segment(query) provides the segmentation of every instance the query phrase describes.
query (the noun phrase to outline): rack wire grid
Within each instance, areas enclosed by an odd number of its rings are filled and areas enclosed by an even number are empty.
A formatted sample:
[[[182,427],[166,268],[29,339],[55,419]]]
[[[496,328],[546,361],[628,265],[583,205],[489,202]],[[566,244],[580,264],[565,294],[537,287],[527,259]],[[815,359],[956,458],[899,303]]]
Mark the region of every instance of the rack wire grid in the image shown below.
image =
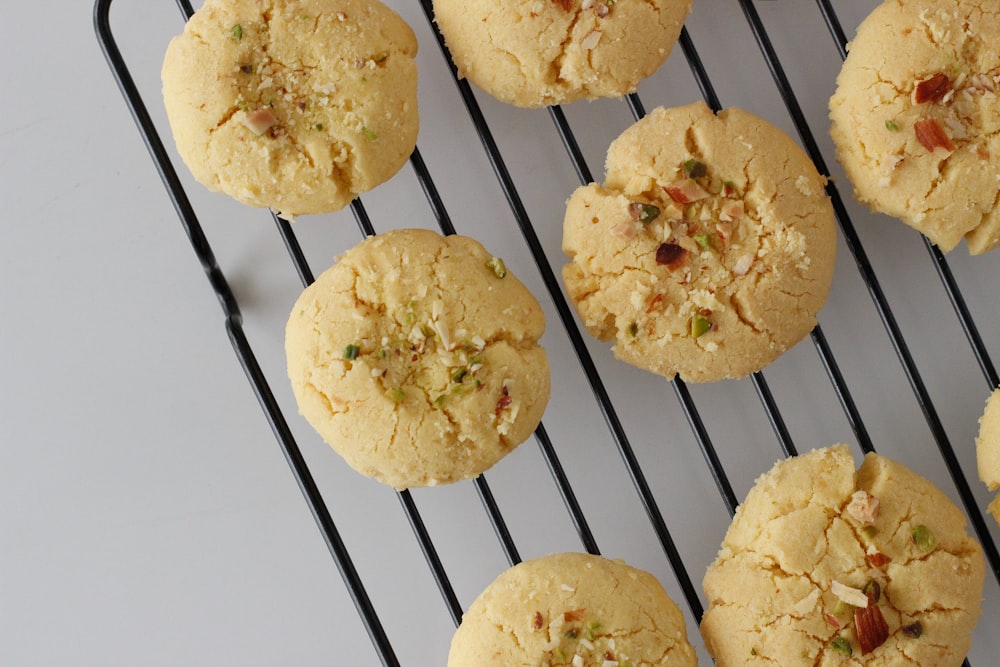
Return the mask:
[[[503,569],[524,559],[560,551],[585,551],[623,559],[656,575],[685,613],[689,636],[703,664],[710,664],[696,626],[705,604],[699,586],[741,497],[776,460],[812,448],[847,441],[856,455],[875,450],[899,460],[936,483],[964,510],[988,560],[983,609],[967,664],[994,665],[1000,652],[1000,569],[995,526],[982,513],[990,497],[977,478],[974,441],[985,398],[1000,382],[993,360],[1000,351],[1000,275],[995,256],[969,257],[963,246],[947,257],[910,228],[858,206],[833,158],[825,109],[852,30],[875,5],[874,0],[784,0],[696,0],[679,42],[666,65],[628,97],[530,111],[502,105],[458,78],[434,21],[431,0],[389,1],[419,36],[421,135],[407,170],[341,212],[289,222],[211,194],[192,181],[162,137],[169,135],[159,95],[159,67],[166,43],[193,11],[190,4],[120,2],[116,12],[150,27],[141,34],[114,32],[108,0],[96,0],[94,18],[100,44],[179,217],[223,310],[225,330],[344,583],[327,611],[328,630],[313,637],[317,655],[330,664],[444,664],[451,635],[469,603]],[[609,348],[585,335],[561,287],[561,225],[564,202],[577,185],[599,180],[607,144],[651,107],[686,104],[699,98],[714,109],[738,105],[762,116],[795,137],[825,176],[840,229],[835,283],[815,331],[766,369],[746,379],[699,385],[664,380],[611,359]],[[536,436],[475,481],[398,493],[352,473],[298,416],[284,372],[283,323],[299,291],[361,237],[396,227],[425,227],[476,237],[504,260],[540,299],[548,319],[545,344],[553,371],[553,396]]]

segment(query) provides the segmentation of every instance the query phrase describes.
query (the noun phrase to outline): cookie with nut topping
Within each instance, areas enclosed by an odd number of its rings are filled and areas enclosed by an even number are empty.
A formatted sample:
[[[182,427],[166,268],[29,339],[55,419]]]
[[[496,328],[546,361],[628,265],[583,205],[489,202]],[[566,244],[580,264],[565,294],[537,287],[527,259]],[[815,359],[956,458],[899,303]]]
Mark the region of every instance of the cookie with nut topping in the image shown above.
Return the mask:
[[[831,132],[837,154],[858,199],[874,210],[894,217],[922,233],[946,253],[965,239],[969,252],[976,256],[1000,245],[1000,0],[923,0],[915,2],[888,1],[875,8],[857,29],[830,101]]]
[[[992,491],[1000,490],[1000,388],[994,390],[988,399],[982,415],[979,421],[979,429],[976,444],[978,474],[981,480]],[[1000,496],[996,496],[989,506],[989,510],[996,521],[1000,524]]]
[[[846,445],[834,445],[782,461],[758,479],[735,514],[715,561],[709,566],[702,583],[709,604],[700,624],[706,646],[719,667],[782,664],[826,665],[843,664],[878,666],[905,664],[939,667],[962,665],[980,612],[986,566],[981,547],[967,532],[964,514],[934,484],[891,459],[868,453],[858,470]]]
[[[414,148],[419,126],[416,87],[416,37],[400,16],[377,0],[280,0],[266,4],[253,0],[207,0],[167,47],[162,68],[163,100],[179,154],[196,179],[211,190],[224,193],[250,206],[270,208],[285,217],[340,210],[358,195],[390,179],[404,165]]]
[[[546,353],[539,343],[545,324],[542,308],[526,287],[476,240],[461,236],[442,236],[426,229],[393,230],[367,239],[345,253],[298,297],[287,322],[285,343],[288,373],[300,412],[330,446],[355,470],[398,489],[442,484],[475,477],[493,465],[531,435],[539,423],[549,397],[550,379]]]
[[[829,292],[834,267],[836,240],[833,209],[824,191],[825,182],[803,151],[782,130],[739,108],[714,113],[702,102],[681,107],[656,109],[622,133],[608,148],[605,183],[582,186],[569,198],[564,219],[563,249],[572,261],[562,269],[566,290],[588,331],[601,340],[611,340],[616,358],[666,377],[699,383],[741,377],[764,367],[810,332]]]
[[[499,100],[521,107],[535,108],[586,99],[621,96],[635,91],[640,81],[654,73],[667,60],[691,6],[691,0],[517,0],[502,2],[491,0],[433,0],[434,15],[459,74]]]
[[[687,639],[684,617],[654,576],[618,560],[580,553],[561,553],[526,561],[500,574],[467,609],[451,643],[447,667],[468,667],[482,665],[540,665],[548,667],[586,665],[693,667],[697,664],[695,653]]]

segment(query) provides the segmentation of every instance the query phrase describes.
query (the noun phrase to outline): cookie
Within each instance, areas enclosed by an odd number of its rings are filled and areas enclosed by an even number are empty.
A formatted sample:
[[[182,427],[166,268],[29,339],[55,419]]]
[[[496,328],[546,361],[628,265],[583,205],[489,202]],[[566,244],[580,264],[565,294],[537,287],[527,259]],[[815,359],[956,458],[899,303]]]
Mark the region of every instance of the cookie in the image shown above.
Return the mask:
[[[566,290],[588,331],[601,340],[612,340],[615,357],[665,377],[700,383],[744,376],[765,366],[812,330],[832,282],[836,242],[833,210],[824,190],[825,182],[803,151],[784,133],[762,119],[735,107],[715,114],[702,102],[672,109],[658,108],[623,132],[608,148],[605,184],[578,188],[568,200],[564,222],[563,250],[572,261],[562,269]]]
[[[545,667],[591,665],[695,667],[696,655],[687,640],[684,617],[656,579],[650,574],[618,561],[580,553],[561,553],[526,561],[504,572],[483,591],[465,613],[450,646],[447,667],[469,667],[483,665],[537,665]]]
[[[895,217],[924,234],[944,252],[952,251],[965,237],[970,254],[981,254],[1000,245],[1000,16],[1000,0],[916,0],[909,2],[888,1],[877,7],[860,25],[837,80],[836,90],[830,101],[831,134],[840,160],[859,200],[875,210]]]
[[[434,15],[459,74],[499,100],[521,107],[533,108],[603,97],[618,97],[635,91],[640,81],[655,72],[666,60],[679,35],[691,4],[690,0],[511,0],[499,3],[494,0],[433,0]]]
[[[340,210],[358,195],[390,179],[405,163],[415,147],[419,127],[416,88],[416,37],[401,17],[377,0],[279,0],[267,4],[252,0],[207,0],[167,47],[162,69],[163,99],[178,152],[196,179],[211,190],[225,193],[250,206],[270,208],[285,217]]]
[[[979,613],[986,569],[980,545],[966,533],[964,514],[931,482],[886,457],[868,453],[858,471],[846,445],[835,445],[780,462],[758,480],[735,515],[716,560],[708,567],[703,584],[709,604],[700,625],[707,647],[719,667],[735,665],[888,665],[957,666],[963,663]]]
[[[545,327],[543,311],[528,289],[476,240],[460,236],[445,237],[431,231],[412,229],[387,232],[365,240],[347,252],[298,297],[286,326],[287,373],[301,414],[353,469],[398,489],[441,484],[474,477],[489,468],[533,433],[547,404],[550,390],[548,359],[539,342]]]
[[[979,423],[979,431],[976,443],[977,459],[979,477],[992,492],[1000,489],[1000,387],[990,395]],[[989,506],[989,511],[1000,525],[1000,496],[996,496]]]

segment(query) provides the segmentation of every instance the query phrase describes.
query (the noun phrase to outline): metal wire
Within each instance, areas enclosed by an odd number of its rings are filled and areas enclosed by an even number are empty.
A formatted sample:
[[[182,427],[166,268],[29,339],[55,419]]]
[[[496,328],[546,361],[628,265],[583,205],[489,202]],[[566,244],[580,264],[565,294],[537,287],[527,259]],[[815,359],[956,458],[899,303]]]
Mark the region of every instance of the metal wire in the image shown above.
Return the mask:
[[[181,184],[115,42],[109,19],[111,0],[96,0],[94,11],[95,30],[107,60],[178,215],[223,310],[225,330],[342,577],[383,666],[400,664],[355,567],[244,333],[239,307]],[[432,0],[419,0],[514,218],[534,260],[643,507],[695,619],[703,614],[702,604],[586,344],[482,112],[468,83],[460,79],[433,18]],[[834,184],[827,187],[842,232],[954,482],[995,575],[1000,579],[1000,557],[890,308]],[[820,152],[759,16],[750,0],[738,0],[802,142],[821,173],[828,174]],[[738,501],[688,388],[678,379],[671,384],[729,514],[735,512]],[[997,373],[958,286],[941,252],[928,243],[928,248],[943,285],[990,388],[1000,385]],[[404,491],[397,495],[454,623],[459,624],[463,611],[411,493]],[[599,548],[543,424],[534,436],[586,552],[598,554]],[[875,449],[822,330],[818,326],[810,336],[862,451]],[[440,229],[447,235],[457,232],[418,148],[409,160]],[[752,375],[753,385],[784,455],[793,456],[797,450],[762,372]],[[474,484],[509,564],[518,563],[520,556],[485,477],[480,476]],[[578,178],[583,185],[594,180],[563,111],[554,106],[548,110]],[[704,99],[713,111],[723,108],[686,28],[678,41]],[[314,276],[291,225],[275,215],[276,227],[302,285],[312,284]],[[817,0],[821,13],[842,57],[846,54],[846,38],[829,0]],[[360,199],[350,205],[363,238],[377,233]],[[638,94],[630,94],[624,100],[634,118],[642,118],[646,113]],[[184,18],[193,13],[189,0],[176,0]]]

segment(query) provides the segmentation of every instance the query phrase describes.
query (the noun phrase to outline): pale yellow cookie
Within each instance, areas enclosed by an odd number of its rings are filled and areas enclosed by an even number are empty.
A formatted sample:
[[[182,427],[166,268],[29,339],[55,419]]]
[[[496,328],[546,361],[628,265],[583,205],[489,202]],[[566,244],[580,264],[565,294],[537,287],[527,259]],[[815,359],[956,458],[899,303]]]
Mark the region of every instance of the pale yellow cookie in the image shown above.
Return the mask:
[[[199,182],[251,206],[271,208],[286,217],[339,210],[357,196],[388,180],[403,166],[413,150],[418,132],[415,55],[418,47],[413,32],[400,16],[376,0],[207,0],[169,45],[162,66],[163,100],[179,154]]]
[[[586,328],[600,340],[611,340],[616,358],[666,377],[698,382],[740,377],[759,370],[809,333],[828,294],[833,275],[836,241],[833,210],[824,191],[825,182],[803,151],[780,129],[745,111],[730,108],[716,115],[702,102],[672,109],[658,108],[621,134],[608,149],[606,184],[581,187],[568,200],[564,223],[563,250],[573,261],[562,269],[566,288]]]
[[[687,638],[683,615],[654,576],[622,562],[586,554],[562,553],[526,561],[502,573],[470,606],[452,640],[447,667],[514,666],[550,667],[590,665],[624,667],[655,666],[672,667],[693,667],[698,663]]]
[[[539,107],[601,97],[618,97],[635,91],[640,81],[655,72],[667,58],[678,37],[692,0],[476,0],[434,0],[434,15],[459,74],[498,99],[522,107]]]
[[[964,514],[932,483],[890,459],[873,454],[867,455],[858,471],[846,445],[835,445],[783,461],[759,479],[737,511],[715,562],[708,568],[703,584],[709,604],[700,625],[707,647],[719,667],[751,665],[860,665],[886,667],[903,664],[937,667],[962,665],[979,615],[985,575],[984,559],[979,544],[967,534]]]
[[[976,443],[977,459],[979,477],[992,492],[1000,488],[1000,387],[990,395],[979,423],[979,431]],[[1000,524],[1000,496],[996,496],[989,505],[989,509],[996,521]]]
[[[398,489],[441,484],[474,477],[489,468],[533,433],[547,404],[550,390],[548,359],[538,342],[544,331],[544,315],[537,301],[520,281],[473,239],[414,229],[387,232],[365,240],[347,252],[303,292],[293,308],[285,331],[288,374],[301,414],[353,469]]]
[[[1000,243],[1000,0],[888,0],[876,8],[860,25],[837,80],[837,89],[830,101],[831,133],[841,162],[858,198],[873,209],[896,217],[924,234],[944,252],[950,251],[965,237],[971,254],[982,254]]]

